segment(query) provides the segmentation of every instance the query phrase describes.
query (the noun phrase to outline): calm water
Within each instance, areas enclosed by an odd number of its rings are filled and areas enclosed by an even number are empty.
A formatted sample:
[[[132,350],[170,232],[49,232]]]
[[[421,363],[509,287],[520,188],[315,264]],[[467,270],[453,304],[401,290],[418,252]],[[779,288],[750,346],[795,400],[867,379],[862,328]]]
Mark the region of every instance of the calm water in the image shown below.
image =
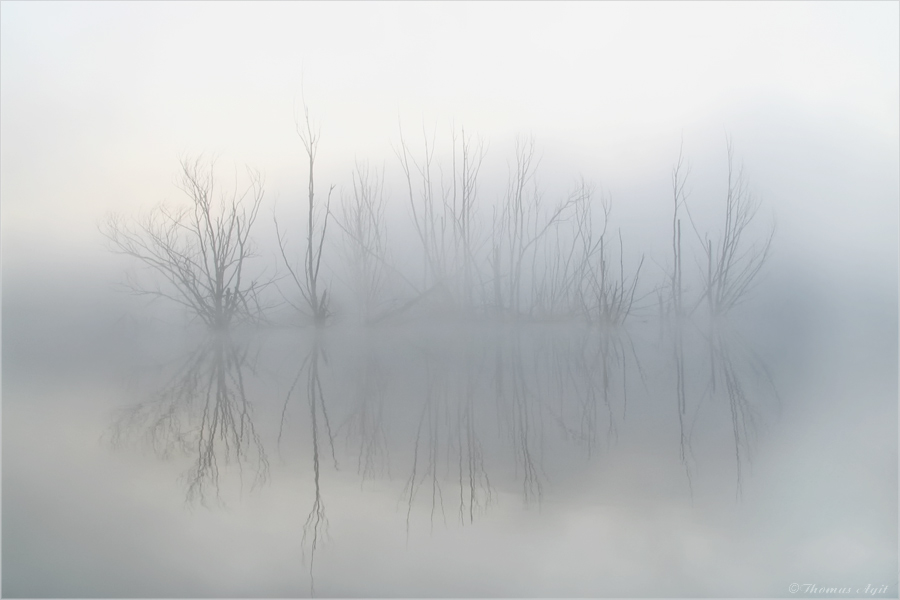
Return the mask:
[[[650,322],[615,331],[558,325],[414,324],[364,329],[338,326],[317,334],[308,329],[288,328],[215,337],[190,336],[166,324],[120,322],[115,328],[53,336],[35,320],[12,319],[6,311],[3,343],[3,596],[741,596],[790,596],[790,584],[876,590],[878,596],[897,596],[897,332],[862,314],[822,327],[824,316],[784,313],[732,328],[685,324],[681,331]]]

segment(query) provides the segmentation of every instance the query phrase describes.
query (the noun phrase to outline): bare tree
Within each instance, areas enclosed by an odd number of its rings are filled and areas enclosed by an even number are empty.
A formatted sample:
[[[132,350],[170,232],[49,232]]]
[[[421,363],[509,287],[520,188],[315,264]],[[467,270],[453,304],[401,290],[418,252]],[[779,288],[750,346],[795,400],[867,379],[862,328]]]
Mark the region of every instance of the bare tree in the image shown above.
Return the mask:
[[[454,126],[451,133],[451,160],[449,176],[445,179],[443,168],[434,162],[435,139],[424,133],[424,155],[418,162],[412,155],[400,129],[400,146],[396,153],[406,180],[414,227],[421,243],[425,261],[423,276],[425,291],[420,293],[420,298],[440,289],[459,307],[473,308],[476,279],[480,280],[477,256],[481,242],[478,235],[476,215],[477,181],[486,152],[482,140],[466,135],[464,127],[458,134]],[[435,180],[435,166],[440,174],[439,182]]]
[[[774,226],[761,244],[748,241],[748,235],[759,208],[759,201],[750,193],[741,167],[735,171],[731,138],[727,138],[728,182],[725,201],[724,230],[718,242],[714,243],[708,234],[701,234],[686,202],[687,193],[685,187],[690,170],[685,165],[682,151],[672,172],[672,186],[674,202],[672,225],[673,268],[667,276],[670,290],[669,305],[674,321],[673,353],[676,372],[675,386],[681,435],[681,457],[686,469],[689,486],[691,476],[688,460],[690,437],[685,428],[685,417],[687,400],[686,391],[684,338],[685,334],[684,322],[705,300],[711,320],[709,334],[710,358],[710,386],[715,391],[718,366],[720,365],[731,404],[740,487],[740,457],[747,435],[747,401],[740,381],[736,376],[727,353],[720,348],[717,318],[725,315],[744,299],[768,257],[774,233]],[[706,265],[702,277],[702,294],[693,302],[684,301],[683,260],[680,209],[684,210],[703,249]],[[663,313],[663,297],[660,293],[660,312]]]
[[[682,144],[677,162],[672,171],[673,210],[672,231],[673,265],[670,277],[671,296],[670,298],[672,311],[676,319],[680,319],[684,316],[683,295],[683,259],[681,229],[681,219],[679,213],[679,209],[686,206],[686,200],[688,193],[685,188],[691,169],[685,164]]]
[[[405,176],[414,225],[424,253],[423,284],[427,290],[436,285],[444,285],[447,273],[446,256],[443,247],[443,241],[446,236],[447,223],[436,205],[432,169],[434,150],[433,136],[430,142],[426,132],[424,136],[424,158],[418,163],[412,156],[400,128],[400,148],[395,150]],[[421,179],[421,185],[418,192],[414,191],[418,186],[414,184],[414,168]]]
[[[619,254],[617,262],[609,248],[608,232],[612,203],[608,195],[601,196],[602,227],[594,228],[594,188],[583,180],[568,198],[572,209],[571,219],[558,220],[553,228],[556,244],[545,244],[544,269],[545,274],[541,288],[547,310],[558,316],[582,316],[605,325],[619,325],[624,323],[632,309],[641,268],[644,260],[642,256],[637,268],[630,278],[626,276],[624,265],[624,246],[621,229],[618,230]],[[616,270],[614,261],[619,263]]]
[[[473,140],[471,136],[466,136],[465,129],[460,128],[459,153],[457,151],[458,136],[454,127],[452,135],[452,185],[447,187],[442,184],[445,211],[453,222],[453,251],[456,269],[462,269],[462,288],[461,297],[464,304],[470,308],[473,304],[473,288],[477,267],[476,255],[477,249],[476,213],[477,181],[486,150],[481,139]]]
[[[342,194],[340,216],[334,220],[345,235],[345,257],[349,263],[351,279],[350,284],[357,298],[363,321],[368,323],[373,320],[386,280],[388,271],[384,187],[384,172],[373,172],[367,164],[357,163],[352,174],[353,188],[351,197]]]
[[[328,292],[322,286],[319,278],[325,238],[329,221],[331,196],[334,189],[333,184],[329,189],[323,213],[321,230],[318,229],[314,180],[314,169],[320,135],[320,131],[314,131],[310,122],[308,109],[304,103],[304,119],[302,124],[298,119],[295,124],[297,132],[301,139],[308,159],[308,214],[305,258],[302,267],[292,265],[286,254],[285,239],[279,228],[277,218],[275,220],[276,233],[281,254],[290,275],[302,294],[306,310],[317,325],[324,323],[330,315]]]
[[[671,310],[674,320],[673,355],[676,373],[675,387],[680,437],[680,457],[685,469],[688,485],[692,492],[692,484],[690,466],[690,438],[685,422],[687,406],[684,343],[684,323],[685,313],[683,297],[683,286],[681,220],[679,216],[679,209],[686,206],[687,193],[685,189],[687,178],[691,169],[684,164],[683,145],[679,151],[678,160],[672,172],[672,188],[674,205],[672,227],[673,268],[670,276],[671,296]]]
[[[539,296],[545,295],[537,278],[539,244],[551,229],[565,219],[574,204],[573,197],[560,202],[549,210],[545,208],[542,195],[534,181],[538,162],[535,158],[535,144],[533,138],[517,139],[515,154],[515,169],[511,167],[507,191],[499,210],[494,213],[490,263],[494,293],[494,305],[499,312],[508,311],[514,316],[521,316],[524,311],[532,312]],[[531,289],[531,298],[523,302],[522,296],[528,270],[532,272]]]
[[[151,285],[144,285],[132,280],[127,285],[135,293],[167,298],[184,306],[211,328],[223,330],[237,320],[254,320],[262,315],[258,294],[263,287],[256,278],[250,281],[245,269],[248,259],[254,256],[254,244],[249,236],[264,195],[262,177],[258,172],[247,168],[250,184],[241,194],[235,188],[218,196],[214,171],[214,160],[206,161],[199,157],[192,160],[183,158],[177,184],[190,200],[189,206],[175,209],[162,204],[141,219],[127,220],[118,215],[111,215],[101,228],[113,251],[136,258],[162,277],[164,281]]]
[[[728,185],[725,206],[724,230],[718,243],[714,244],[707,234],[703,241],[707,262],[704,284],[705,296],[711,317],[723,316],[743,300],[752,286],[769,255],[775,229],[773,225],[762,243],[749,243],[745,237],[759,210],[760,202],[750,191],[741,166],[735,172],[732,140],[727,137]]]

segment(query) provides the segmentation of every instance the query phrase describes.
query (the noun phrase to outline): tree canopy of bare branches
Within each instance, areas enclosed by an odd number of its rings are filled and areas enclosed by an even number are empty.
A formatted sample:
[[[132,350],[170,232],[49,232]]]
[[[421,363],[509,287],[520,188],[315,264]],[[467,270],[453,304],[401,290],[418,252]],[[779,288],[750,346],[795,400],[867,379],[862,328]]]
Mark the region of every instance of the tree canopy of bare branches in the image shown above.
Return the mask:
[[[251,279],[246,269],[248,260],[254,256],[254,244],[250,235],[264,195],[264,182],[259,172],[248,168],[249,186],[241,193],[237,188],[219,193],[215,175],[215,161],[199,158],[181,160],[177,184],[189,200],[186,206],[175,208],[162,204],[143,217],[129,221],[118,215],[110,215],[101,228],[113,251],[133,257],[162,277],[162,281],[147,285],[130,279],[128,286],[134,293],[163,297],[182,305],[212,329],[225,329],[238,320],[255,320],[261,316],[262,310],[259,300],[259,292],[263,286],[258,279]]]
[[[314,169],[321,132],[313,129],[310,121],[308,108],[304,105],[304,119],[302,124],[298,119],[295,124],[297,132],[303,144],[308,160],[308,199],[306,247],[305,256],[302,266],[293,264],[287,257],[285,236],[281,233],[276,217],[275,224],[280,252],[292,279],[299,289],[303,298],[303,308],[290,303],[297,308],[309,312],[314,322],[319,325],[325,322],[331,314],[328,292],[324,287],[320,279],[320,271],[330,212],[331,196],[335,186],[330,186],[324,208],[321,229],[317,225],[317,207],[314,182]]]
[[[357,162],[352,173],[352,196],[342,194],[340,216],[335,220],[345,237],[345,258],[348,263],[351,278],[350,285],[355,295],[364,322],[371,322],[375,316],[385,283],[388,271],[384,187],[384,171],[379,172],[372,169],[368,165]]]
[[[746,298],[747,292],[755,282],[759,273],[769,256],[775,229],[774,225],[761,243],[748,242],[747,235],[751,225],[758,213],[760,202],[749,189],[742,167],[735,169],[733,144],[730,137],[727,141],[728,183],[725,205],[724,229],[716,245],[707,235],[703,242],[707,261],[707,271],[705,275],[705,295],[711,317],[716,317],[724,315]]]

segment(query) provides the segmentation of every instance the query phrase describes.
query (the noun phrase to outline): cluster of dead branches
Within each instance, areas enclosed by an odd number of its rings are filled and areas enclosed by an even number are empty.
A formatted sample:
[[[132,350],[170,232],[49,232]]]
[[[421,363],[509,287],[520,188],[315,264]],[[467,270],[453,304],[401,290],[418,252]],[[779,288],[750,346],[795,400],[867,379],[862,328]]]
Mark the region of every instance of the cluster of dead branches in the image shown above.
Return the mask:
[[[358,161],[351,175],[352,187],[341,195],[339,210],[332,211],[333,184],[324,197],[316,191],[315,171],[321,135],[304,107],[303,117],[295,122],[308,161],[303,249],[293,261],[288,250],[289,232],[274,218],[279,255],[293,289],[281,290],[282,299],[318,327],[328,322],[335,311],[329,274],[344,274],[362,322],[368,324],[412,312],[500,318],[504,320],[578,320],[610,327],[625,323],[643,296],[639,293],[644,256],[626,261],[623,230],[611,226],[612,198],[582,178],[567,195],[552,197],[541,189],[537,179],[538,159],[533,138],[517,139],[505,192],[491,205],[479,196],[479,178],[486,153],[484,142],[455,127],[449,137],[449,154],[439,155],[434,135],[423,134],[423,146],[418,157],[400,130],[400,144],[396,151],[419,252],[406,253],[414,263],[420,259],[421,275],[404,274],[393,262],[385,211],[390,199],[385,190],[385,172]],[[225,329],[238,321],[262,318],[261,292],[269,282],[248,275],[247,262],[255,255],[251,233],[264,195],[260,173],[248,169],[250,184],[243,193],[219,194],[212,162],[182,160],[178,184],[190,201],[181,209],[161,206],[142,219],[129,221],[113,215],[102,229],[114,251],[134,257],[162,277],[155,285],[128,282],[134,292],[167,298],[184,306],[211,328]],[[701,230],[687,203],[690,170],[681,152],[672,173],[671,265],[665,268],[664,281],[655,287],[663,321],[679,323],[704,305],[713,320],[726,314],[745,299],[770,255],[774,228],[758,243],[751,239],[760,204],[752,194],[741,168],[735,168],[733,143],[727,139],[727,188],[724,200],[723,230],[717,238]],[[683,238],[683,223],[691,225],[699,243],[693,258],[701,265],[694,277],[686,277],[688,241]],[[332,221],[337,224],[342,240],[333,239]]]
[[[190,200],[185,207],[177,208],[161,205],[144,217],[130,221],[118,215],[111,215],[101,228],[112,250],[135,258],[160,276],[162,280],[149,285],[132,278],[127,285],[134,293],[163,297],[182,305],[211,328],[224,330],[237,320],[258,320],[262,315],[260,293],[265,283],[247,273],[247,264],[254,255],[254,243],[250,236],[264,195],[263,180],[259,172],[248,169],[250,184],[241,194],[236,189],[218,194],[213,161],[182,159],[177,185]]]
[[[305,250],[305,257],[299,266],[287,257],[285,238],[280,230],[276,216],[275,221],[276,232],[280,253],[292,280],[300,291],[303,301],[302,306],[297,306],[283,293],[284,298],[295,308],[311,317],[316,326],[322,325],[331,315],[330,301],[328,291],[323,285],[320,275],[324,247],[330,214],[330,204],[334,186],[330,186],[325,202],[324,211],[317,203],[315,192],[314,172],[319,142],[321,135],[319,130],[314,130],[310,121],[308,108],[304,104],[304,118],[302,123],[297,119],[295,123],[297,132],[302,142],[308,160],[307,213],[307,226]],[[321,227],[317,224],[321,218]]]
[[[593,188],[582,180],[571,194],[553,201],[547,199],[536,181],[538,163],[533,138],[518,139],[505,194],[492,208],[490,227],[480,226],[476,200],[478,177],[485,154],[484,145],[462,132],[451,134],[450,177],[445,180],[442,165],[436,163],[434,137],[424,136],[424,154],[417,160],[403,136],[397,154],[404,174],[411,213],[423,257],[421,298],[439,289],[451,309],[467,314],[485,314],[506,319],[539,318],[580,318],[607,323],[620,323],[631,313],[641,267],[626,274],[621,230],[618,234],[618,272],[613,271],[613,254],[607,233],[611,204],[607,196],[601,201],[602,229],[598,237],[593,226]]]

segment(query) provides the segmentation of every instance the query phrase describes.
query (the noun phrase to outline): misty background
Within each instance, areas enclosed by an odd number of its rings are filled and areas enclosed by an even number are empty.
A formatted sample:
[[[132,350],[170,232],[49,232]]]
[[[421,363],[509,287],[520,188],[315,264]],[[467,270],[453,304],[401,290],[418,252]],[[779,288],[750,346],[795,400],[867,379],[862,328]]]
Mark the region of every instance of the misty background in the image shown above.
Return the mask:
[[[290,399],[301,366],[323,353],[324,400],[347,442],[329,481],[330,540],[318,557],[317,592],[327,595],[785,595],[790,582],[897,586],[897,314],[900,171],[900,12],[896,3],[477,3],[121,4],[3,2],[0,8],[0,197],[2,201],[3,595],[303,595],[310,594],[307,528],[313,440],[302,399]],[[476,200],[483,224],[504,196],[518,140],[534,138],[538,185],[549,205],[564,199],[584,180],[611,202],[610,231],[622,229],[625,270],[641,267],[634,332],[611,352],[616,403],[629,385],[632,405],[613,404],[595,443],[613,457],[592,464],[586,445],[542,442],[549,478],[524,480],[513,448],[528,449],[528,441],[506,447],[485,432],[505,422],[579,423],[580,383],[552,388],[557,366],[604,353],[585,332],[511,334],[430,329],[420,335],[379,329],[364,346],[342,327],[352,321],[340,230],[331,225],[323,256],[323,276],[336,291],[336,333],[317,347],[273,285],[265,293],[280,306],[264,340],[230,363],[229,347],[202,347],[183,332],[183,310],[121,290],[126,273],[142,273],[141,265],[111,252],[100,228],[110,213],[136,218],[160,204],[187,201],[175,185],[181,158],[214,155],[222,187],[244,189],[247,165],[263,174],[265,194],[253,235],[259,251],[251,266],[261,276],[284,275],[272,217],[287,233],[289,257],[298,258],[304,242],[307,160],[296,126],[305,105],[320,136],[315,177],[320,196],[334,185],[333,209],[352,192],[356,163],[384,174],[385,219],[393,260],[409,274],[422,269],[399,152],[404,141],[418,158],[426,137],[446,169],[454,130],[484,143]],[[700,229],[719,236],[727,184],[726,135],[760,208],[750,231],[760,239],[775,225],[771,254],[752,294],[734,315],[735,326],[772,373],[777,393],[759,385],[761,433],[738,496],[728,413],[713,417],[693,463],[679,458],[667,356],[658,351],[654,290],[671,269],[672,172],[681,151],[690,169],[687,203]],[[261,411],[256,421],[269,463],[265,486],[228,496],[232,512],[185,508],[187,462],[176,467],[143,452],[111,450],[110,437],[120,411],[177,384],[179,365],[240,365]],[[420,456],[422,423],[433,423],[432,446],[449,456],[463,447],[440,441],[468,430],[428,415],[455,414],[455,404],[498,408],[479,417],[484,468],[501,500],[478,531],[436,526],[430,499],[415,512],[403,486]],[[501,407],[494,368],[512,378],[518,363],[535,365],[529,387],[548,390],[543,398]],[[695,293],[702,251],[686,236],[685,272]],[[373,432],[361,398],[381,406],[387,434]],[[539,518],[522,498],[541,480],[546,507]],[[370,359],[382,387],[362,377],[360,396],[352,387]],[[403,588],[384,575],[389,570],[412,574]],[[705,344],[698,337],[686,352],[704,358]],[[108,531],[86,552],[78,549],[98,531]],[[373,463],[356,462],[367,439]],[[375,486],[374,496],[358,497],[359,486]],[[585,367],[587,382],[602,371]]]

